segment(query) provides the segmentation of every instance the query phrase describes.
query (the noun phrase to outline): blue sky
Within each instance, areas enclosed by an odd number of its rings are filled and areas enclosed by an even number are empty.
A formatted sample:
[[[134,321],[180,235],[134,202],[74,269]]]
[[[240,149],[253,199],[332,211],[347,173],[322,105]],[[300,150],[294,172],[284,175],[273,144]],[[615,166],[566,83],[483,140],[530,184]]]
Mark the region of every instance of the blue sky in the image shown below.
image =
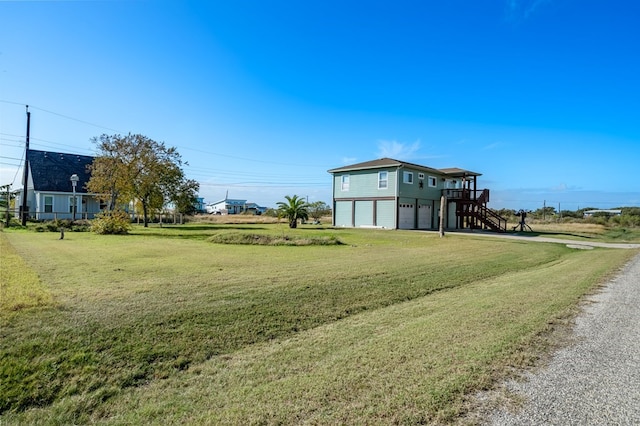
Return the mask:
[[[178,149],[187,165],[184,172],[201,184],[200,194],[209,203],[230,196],[272,207],[286,195],[300,195],[312,201],[331,202],[331,181],[328,169],[385,156],[437,168],[458,167],[481,173],[479,187],[491,189],[491,208],[536,209],[545,204],[570,210],[585,207],[640,206],[640,185],[637,177],[640,161],[640,2],[628,0],[591,0],[365,1],[128,1],[0,1],[0,182],[19,189],[26,128],[25,104],[31,107],[31,148],[94,155],[91,138],[104,133],[140,133]]]

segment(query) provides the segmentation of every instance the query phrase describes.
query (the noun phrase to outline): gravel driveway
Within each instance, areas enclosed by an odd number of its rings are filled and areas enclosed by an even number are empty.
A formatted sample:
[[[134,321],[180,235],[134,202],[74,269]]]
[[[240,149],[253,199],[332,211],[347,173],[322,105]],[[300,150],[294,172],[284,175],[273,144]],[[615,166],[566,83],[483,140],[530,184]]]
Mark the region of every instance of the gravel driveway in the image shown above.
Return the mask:
[[[507,390],[523,397],[524,401],[521,410],[514,413],[507,410],[494,411],[486,420],[490,425],[640,425],[640,254],[628,264],[618,276],[610,281],[599,293],[588,298],[590,302],[576,319],[575,342],[553,354],[547,366],[525,375],[524,380],[507,382]]]

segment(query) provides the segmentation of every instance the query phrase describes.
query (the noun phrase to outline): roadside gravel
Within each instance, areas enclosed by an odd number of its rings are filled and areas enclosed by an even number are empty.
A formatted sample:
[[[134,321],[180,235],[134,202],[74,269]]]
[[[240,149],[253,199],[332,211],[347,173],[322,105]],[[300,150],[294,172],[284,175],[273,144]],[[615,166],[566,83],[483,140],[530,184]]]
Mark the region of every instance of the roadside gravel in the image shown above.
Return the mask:
[[[505,384],[507,392],[521,396],[524,401],[519,411],[500,409],[494,412],[485,419],[487,425],[640,425],[640,255],[637,255],[623,270],[620,274],[603,287],[602,291],[588,298],[589,303],[577,318],[574,330],[575,342],[553,354],[548,365],[525,375],[523,380],[512,380]]]
[[[577,240],[563,239],[530,235],[526,233],[516,234],[509,234],[475,230],[471,231],[467,230],[455,230],[448,233],[458,235],[463,235],[484,237],[491,238],[497,238],[509,240],[518,240],[543,243],[553,243],[564,244],[574,248],[583,248],[598,247],[607,248],[630,249],[640,249],[640,244],[636,243],[608,243],[584,240]],[[427,231],[431,233],[436,231]]]

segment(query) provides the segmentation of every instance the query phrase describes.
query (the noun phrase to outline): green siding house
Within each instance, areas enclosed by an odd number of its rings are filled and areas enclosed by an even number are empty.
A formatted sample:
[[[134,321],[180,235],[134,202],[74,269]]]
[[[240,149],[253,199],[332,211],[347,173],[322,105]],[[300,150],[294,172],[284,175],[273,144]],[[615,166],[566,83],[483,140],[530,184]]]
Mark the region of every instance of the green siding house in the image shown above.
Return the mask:
[[[328,171],[333,177],[333,225],[344,227],[370,227],[396,229],[437,229],[439,224],[441,197],[446,197],[445,227],[449,229],[466,228],[483,228],[501,231],[506,230],[506,221],[487,209],[486,204],[489,200],[489,190],[477,190],[477,179],[481,174],[456,168],[444,169],[437,169],[387,158],[375,160],[332,169]]]

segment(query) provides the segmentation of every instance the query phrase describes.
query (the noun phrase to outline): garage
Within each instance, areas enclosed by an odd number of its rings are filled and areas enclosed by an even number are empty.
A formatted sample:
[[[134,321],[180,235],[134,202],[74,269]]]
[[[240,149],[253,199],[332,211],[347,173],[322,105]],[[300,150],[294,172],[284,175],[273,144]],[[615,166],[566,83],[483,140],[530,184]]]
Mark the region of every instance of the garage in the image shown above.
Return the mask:
[[[418,206],[418,229],[432,229],[432,206],[429,204],[420,203]]]
[[[334,225],[342,227],[353,227],[352,219],[353,221],[352,212],[352,201],[336,201],[335,206],[335,221]]]
[[[400,203],[398,207],[399,211],[399,229],[415,229],[415,203]]]
[[[374,225],[374,204],[372,200],[360,201],[360,200],[355,202],[355,213],[354,218],[356,227],[370,227]]]

